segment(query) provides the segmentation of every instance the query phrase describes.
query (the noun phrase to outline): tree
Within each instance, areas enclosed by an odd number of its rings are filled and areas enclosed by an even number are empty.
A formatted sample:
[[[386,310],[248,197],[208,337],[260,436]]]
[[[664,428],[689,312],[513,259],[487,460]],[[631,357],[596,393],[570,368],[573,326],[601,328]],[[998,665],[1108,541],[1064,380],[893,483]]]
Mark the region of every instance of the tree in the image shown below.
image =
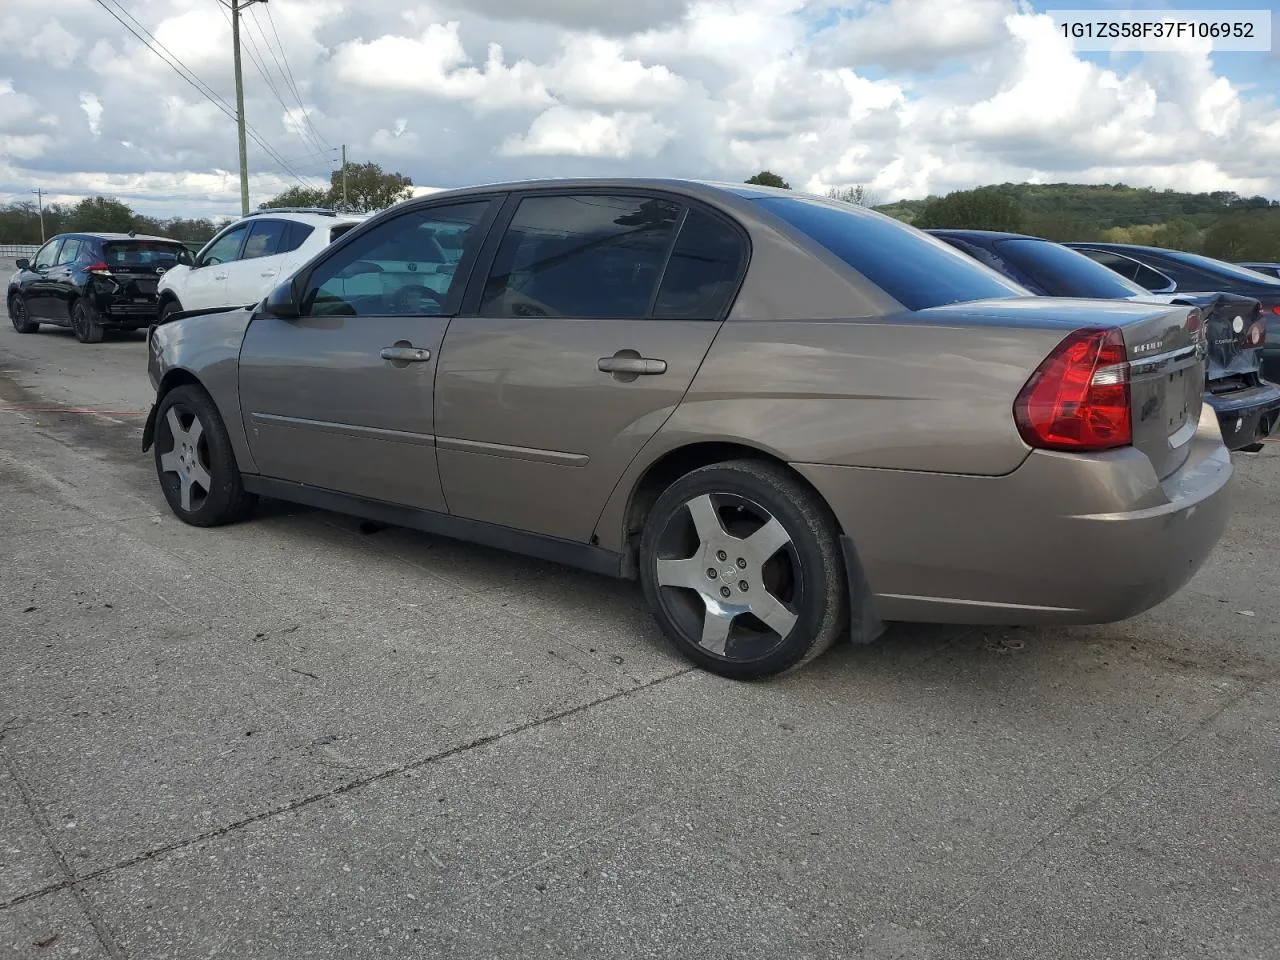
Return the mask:
[[[378,163],[369,162],[360,164],[350,163],[346,164],[347,198],[347,209],[352,212],[370,212],[382,209],[412,196],[412,179],[399,173],[385,173]],[[332,173],[329,194],[332,206],[340,206],[343,198],[343,181],[342,170]]]
[[[759,185],[784,189],[791,189],[790,184],[780,176],[768,170],[764,170],[744,181],[749,184]]]
[[[980,229],[1015,232],[1021,232],[1026,219],[1024,209],[1018,201],[999,187],[982,187],[965,191],[957,191],[929,202],[921,212],[914,225],[920,228]]]
[[[117,199],[99,196],[80,200],[71,210],[63,229],[70,231],[92,231],[125,233],[134,229],[136,216],[131,208]]]
[[[828,192],[827,196],[831,199],[869,208],[877,205],[877,200],[874,195],[868,192],[863,185],[859,184],[852,187],[840,188],[833,187]]]
[[[1205,233],[1203,239],[1203,252],[1212,257],[1228,260],[1280,261],[1280,209],[1270,208],[1264,209],[1258,208],[1230,214],[1214,223]]]
[[[331,201],[331,191],[321,188],[312,188],[299,185],[288,188],[280,194],[264,202],[259,204],[259,209],[267,209],[285,207],[322,207],[328,205]]]

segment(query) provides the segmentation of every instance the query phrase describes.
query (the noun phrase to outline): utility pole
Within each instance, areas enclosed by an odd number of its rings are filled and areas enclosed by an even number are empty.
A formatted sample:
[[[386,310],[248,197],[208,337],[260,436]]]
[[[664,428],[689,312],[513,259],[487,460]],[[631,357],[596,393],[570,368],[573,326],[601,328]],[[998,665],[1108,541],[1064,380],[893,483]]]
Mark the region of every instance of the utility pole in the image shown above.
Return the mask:
[[[342,195],[342,211],[345,212],[349,211],[347,189],[347,170],[346,147],[345,142],[341,148],[341,156],[342,168],[341,173]]]
[[[42,189],[38,188],[32,191],[37,197],[39,218],[41,231],[41,243],[43,244],[46,240],[45,226],[43,218],[43,208],[42,201],[43,193]]]
[[[240,32],[240,11],[256,2],[267,2],[267,0],[229,0],[231,16],[236,104],[242,216],[249,214],[249,199],[245,113],[241,57]]]

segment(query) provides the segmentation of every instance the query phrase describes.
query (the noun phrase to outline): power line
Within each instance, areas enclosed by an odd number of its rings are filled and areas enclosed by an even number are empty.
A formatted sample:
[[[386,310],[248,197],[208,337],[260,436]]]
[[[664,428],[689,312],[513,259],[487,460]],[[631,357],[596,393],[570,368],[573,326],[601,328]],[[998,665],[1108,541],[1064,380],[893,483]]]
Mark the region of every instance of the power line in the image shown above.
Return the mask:
[[[242,17],[242,21],[245,25],[245,34],[244,38],[247,43],[246,50],[253,65],[275,98],[287,115],[291,109],[285,102],[277,86],[265,66],[265,60],[253,39],[248,27],[250,17]],[[223,0],[215,0],[225,20],[231,25],[231,18],[226,9]],[[301,131],[297,131],[300,135],[304,146],[310,148],[312,145]]]
[[[116,6],[137,28],[133,26],[108,5],[106,0],[94,0],[142,44],[157,56],[233,122],[237,121],[236,111],[207,84],[203,81],[163,44],[117,0],[113,0]],[[311,186],[284,162],[275,151],[256,131],[250,128],[250,137],[284,170],[305,186]]]
[[[289,85],[298,103],[307,124],[315,138],[330,149],[337,149],[320,135],[303,103],[298,87],[287,58],[287,54],[276,27],[269,4],[266,8],[268,20],[283,62]]]

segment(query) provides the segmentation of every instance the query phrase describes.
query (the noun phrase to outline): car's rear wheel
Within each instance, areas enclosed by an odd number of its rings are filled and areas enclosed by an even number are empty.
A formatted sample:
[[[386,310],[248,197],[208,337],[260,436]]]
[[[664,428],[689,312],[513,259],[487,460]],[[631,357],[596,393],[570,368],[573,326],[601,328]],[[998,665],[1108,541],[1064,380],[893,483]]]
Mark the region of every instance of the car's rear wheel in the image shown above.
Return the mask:
[[[835,641],[846,624],[848,603],[836,524],[824,502],[782,466],[760,461],[740,460],[696,469],[675,482],[657,499],[646,520],[640,548],[640,575],[646,596],[659,624],[686,657],[704,668],[734,679],[762,679],[792,669],[819,655]]]
[[[157,472],[164,495],[175,515],[188,524],[205,527],[227,524],[246,518],[257,498],[245,491],[225,425],[212,400],[202,388],[190,384],[175,388],[164,395],[156,414],[154,454]]]
[[[24,298],[19,295],[15,295],[8,301],[8,313],[14,330],[20,334],[29,334],[37,332],[40,324],[30,318]]]
[[[71,318],[73,331],[78,341],[87,344],[99,343],[104,339],[105,329],[98,321],[96,313],[90,305],[81,298],[73,304]]]

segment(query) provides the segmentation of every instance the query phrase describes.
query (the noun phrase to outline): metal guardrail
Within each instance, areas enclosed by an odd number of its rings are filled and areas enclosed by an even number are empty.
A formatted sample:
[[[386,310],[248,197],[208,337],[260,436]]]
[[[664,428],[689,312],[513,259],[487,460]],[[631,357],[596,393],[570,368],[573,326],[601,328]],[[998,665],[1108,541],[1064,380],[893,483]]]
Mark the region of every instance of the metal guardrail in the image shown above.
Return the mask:
[[[23,258],[24,257],[29,258],[35,254],[40,248],[40,244],[0,244],[0,258],[7,259]]]

